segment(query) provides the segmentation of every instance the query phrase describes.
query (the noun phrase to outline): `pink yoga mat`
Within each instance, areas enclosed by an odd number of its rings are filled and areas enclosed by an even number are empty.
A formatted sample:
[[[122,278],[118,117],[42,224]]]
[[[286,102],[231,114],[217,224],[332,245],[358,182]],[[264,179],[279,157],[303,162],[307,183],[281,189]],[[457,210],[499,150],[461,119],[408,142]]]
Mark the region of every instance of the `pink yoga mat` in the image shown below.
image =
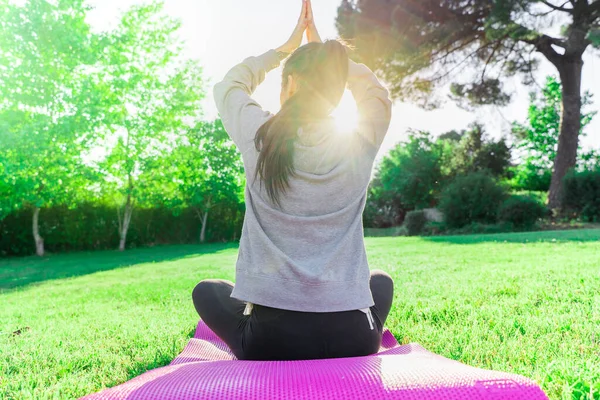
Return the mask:
[[[189,342],[183,352],[168,366],[149,371],[121,385],[83,398],[87,400],[118,400],[122,399],[159,400],[233,399],[250,400],[282,399],[303,400],[335,400],[352,399],[371,400],[394,399],[413,400],[465,399],[498,400],[547,400],[547,396],[533,381],[518,375],[474,368],[429,352],[417,344],[400,346],[389,331],[385,332],[380,353],[371,356],[354,358],[304,361],[257,362],[236,360],[227,347],[216,335],[200,321],[195,336]]]

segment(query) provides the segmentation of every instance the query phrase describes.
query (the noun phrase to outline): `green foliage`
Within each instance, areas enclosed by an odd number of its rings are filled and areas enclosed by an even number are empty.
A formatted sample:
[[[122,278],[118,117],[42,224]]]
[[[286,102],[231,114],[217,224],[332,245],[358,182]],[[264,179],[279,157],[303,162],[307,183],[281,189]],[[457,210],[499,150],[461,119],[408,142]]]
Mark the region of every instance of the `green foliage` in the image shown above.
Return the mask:
[[[165,171],[165,166],[173,166],[165,155],[176,145],[179,137],[185,136],[198,120],[203,92],[201,72],[196,61],[186,60],[182,57],[182,44],[178,38],[179,22],[163,14],[163,3],[156,3],[134,6],[122,16],[119,27],[103,38],[102,80],[108,89],[105,100],[107,134],[103,139],[104,143],[114,143],[106,159],[99,163],[98,167],[107,178],[102,181],[102,190],[105,197],[114,199],[118,206],[119,228],[122,248],[126,239],[133,208],[159,206],[176,191],[176,185]]]
[[[117,211],[114,206],[85,203],[73,208],[57,206],[44,209],[41,213],[40,228],[45,234],[46,249],[51,253],[79,251],[103,250],[116,248],[119,241]],[[197,243],[200,230],[194,209],[181,209],[175,216],[172,209],[162,208],[138,208],[133,212],[131,228],[128,235],[128,248],[133,248],[167,244],[178,244]],[[0,222],[0,256],[22,256],[31,255],[34,251],[31,229],[32,208],[24,208],[9,215]],[[239,240],[244,212],[243,205],[216,205],[212,211],[214,222],[208,225],[206,235],[207,241],[211,242]]]
[[[473,235],[475,234],[488,235],[513,232],[515,231],[515,226],[511,223],[505,222],[491,223],[487,223],[473,222],[460,228],[448,229],[447,225],[442,226],[442,232],[446,235]]]
[[[407,213],[405,218],[404,225],[406,228],[408,236],[417,236],[423,233],[425,227],[427,223],[427,217],[425,211],[421,210],[416,210]]]
[[[457,178],[444,189],[441,196],[439,207],[444,214],[446,223],[450,229],[460,228],[474,222],[485,223],[487,224],[496,222],[498,218],[498,211],[500,205],[506,197],[505,189],[492,177],[486,173],[477,172]]]
[[[167,200],[174,209],[189,208],[195,211],[197,217],[204,228],[201,230],[200,241],[204,241],[205,224],[212,209],[218,206],[238,209],[243,201],[243,190],[245,183],[241,155],[229,138],[220,119],[210,123],[200,123],[185,136],[180,139],[176,147],[164,163],[163,171],[175,185],[172,197]]]
[[[0,218],[14,209],[31,206],[43,208],[56,204],[73,204],[84,189],[89,170],[82,160],[82,154],[102,116],[98,112],[97,82],[91,66],[95,64],[97,54],[96,35],[91,32],[85,19],[88,8],[82,0],[67,0],[56,2],[29,0],[21,4],[3,1],[0,13],[0,47],[2,54],[0,58],[0,150],[0,187],[3,191]]]
[[[530,158],[523,163],[511,168],[512,178],[508,181],[511,187],[516,190],[537,191],[549,191],[552,175],[552,169],[539,167],[535,161]]]
[[[596,49],[600,49],[600,26],[596,26],[589,32],[587,38],[592,44]]]
[[[441,165],[441,156],[440,152],[431,139],[430,134],[423,132],[412,132],[408,142],[400,144],[391,150],[389,154],[381,163],[378,174],[383,190],[388,193],[394,204],[401,204],[405,209],[426,208],[433,205],[441,187],[442,176]]]
[[[600,150],[593,149],[588,151],[581,155],[578,164],[577,169],[581,171],[585,170],[589,170],[600,169]]]
[[[545,206],[536,199],[529,196],[525,196],[513,195],[506,200],[501,206],[499,212],[499,220],[503,222],[507,222],[512,224],[516,227],[522,229],[531,229],[547,212]]]
[[[503,91],[503,85],[500,79],[487,79],[467,84],[453,83],[450,88],[452,97],[457,103],[461,107],[468,110],[472,110],[472,106],[481,106],[488,105],[505,106],[510,104],[511,96]]]
[[[86,21],[88,9],[83,0],[67,0],[56,2],[30,0],[23,2],[2,2],[0,29],[0,99],[0,191],[0,220],[16,209],[42,208],[41,219],[46,208],[61,205],[71,207],[110,198],[117,204],[118,230],[123,248],[134,208],[166,207],[167,200],[175,197],[176,185],[172,175],[167,175],[165,165],[176,165],[167,156],[199,121],[203,91],[199,62],[182,58],[182,44],[178,39],[179,22],[165,16],[160,2],[133,7],[125,13],[116,29],[98,35],[91,31]],[[56,226],[42,223],[41,233],[46,236],[45,228]],[[232,209],[240,208],[236,201]]]
[[[427,132],[412,132],[407,142],[398,144],[382,161],[369,190],[369,196],[364,215],[365,226],[370,227],[384,228],[396,225],[402,222],[407,211],[431,207],[436,205],[443,187],[457,177],[474,172],[484,172],[500,177],[505,175],[510,164],[510,149],[504,140],[494,141],[486,138],[484,130],[480,125],[473,124],[468,131],[457,132],[453,131],[440,136],[435,143]]]
[[[487,138],[483,126],[476,123],[470,126],[468,130],[459,133],[454,131],[441,135],[438,139],[438,144],[443,147],[443,168],[444,174],[451,178],[473,172],[487,172],[496,177],[501,177],[507,175],[507,170],[510,165],[511,153],[510,149],[503,138],[495,142]]]
[[[515,191],[511,191],[511,195],[524,196],[532,197],[542,204],[547,204],[548,202],[548,192],[546,191],[533,191],[521,190],[517,190]]]
[[[513,179],[509,182],[515,189],[530,190],[549,190],[553,165],[555,160],[560,132],[560,124],[562,109],[562,85],[554,76],[548,76],[544,87],[540,93],[532,92],[530,96],[530,104],[528,114],[528,121],[525,126],[514,121],[512,131],[518,141],[517,147],[520,151],[524,162],[513,169]],[[582,111],[580,136],[585,136],[585,129],[596,115],[595,111]],[[583,152],[580,147],[579,152],[580,162],[585,163],[594,159],[594,152]],[[592,105],[592,95],[586,91],[583,97],[583,107],[588,107]]]
[[[555,77],[550,76],[546,78],[546,83],[540,94],[533,92],[530,95],[530,104],[528,114],[528,125],[522,125],[518,123],[513,123],[513,132],[519,141],[518,148],[525,151],[531,163],[539,168],[551,169],[555,158],[560,130],[560,125],[562,97],[562,91],[560,83]]]
[[[594,170],[572,171],[564,178],[564,193],[563,204],[566,210],[573,213],[585,220],[592,222],[596,222],[600,221],[600,168]]]
[[[388,228],[400,225],[404,219],[406,212],[405,208],[399,201],[398,197],[392,192],[385,191],[378,174],[371,182],[369,187],[367,200],[363,214],[363,226],[370,228]]]

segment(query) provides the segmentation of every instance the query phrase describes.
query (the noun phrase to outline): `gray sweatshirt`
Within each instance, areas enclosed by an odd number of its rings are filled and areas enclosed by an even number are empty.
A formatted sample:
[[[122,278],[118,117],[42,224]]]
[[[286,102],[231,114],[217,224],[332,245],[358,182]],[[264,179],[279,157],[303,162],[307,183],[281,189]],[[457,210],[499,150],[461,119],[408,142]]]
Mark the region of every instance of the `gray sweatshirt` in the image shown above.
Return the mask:
[[[303,127],[298,133],[295,149],[294,163],[296,174],[290,177],[290,188],[280,197],[281,207],[273,204],[258,179],[254,179],[259,152],[255,148],[254,140],[257,130],[273,116],[264,110],[250,97],[267,73],[280,65],[278,53],[272,50],[258,57],[250,57],[229,71],[223,81],[214,86],[214,98],[226,130],[241,152],[247,180],[245,191],[246,209],[236,269],[236,282],[232,297],[250,303],[287,310],[309,312],[332,312],[364,309],[374,305],[369,286],[370,275],[363,238],[362,215],[374,160],[387,131],[391,117],[391,103],[388,92],[366,66],[350,62],[348,85],[356,101],[359,114],[359,128],[353,133],[338,132],[332,118],[316,125]]]

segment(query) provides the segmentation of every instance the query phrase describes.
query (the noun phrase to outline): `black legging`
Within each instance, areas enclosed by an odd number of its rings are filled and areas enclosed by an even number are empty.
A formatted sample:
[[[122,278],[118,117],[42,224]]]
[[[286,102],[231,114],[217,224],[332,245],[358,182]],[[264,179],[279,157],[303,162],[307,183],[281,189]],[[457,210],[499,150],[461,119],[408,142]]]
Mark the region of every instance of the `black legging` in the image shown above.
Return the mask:
[[[341,312],[321,313],[297,312],[255,305],[250,316],[243,315],[246,303],[230,297],[234,286],[231,282],[222,280],[206,280],[199,283],[195,288],[192,295],[195,308],[203,321],[228,345],[236,357],[241,360],[298,360],[362,356],[376,353],[380,347],[383,328],[391,307],[393,296],[393,282],[391,277],[383,271],[372,271],[370,285],[375,305],[370,309],[375,323],[372,330],[366,314],[358,310]]]

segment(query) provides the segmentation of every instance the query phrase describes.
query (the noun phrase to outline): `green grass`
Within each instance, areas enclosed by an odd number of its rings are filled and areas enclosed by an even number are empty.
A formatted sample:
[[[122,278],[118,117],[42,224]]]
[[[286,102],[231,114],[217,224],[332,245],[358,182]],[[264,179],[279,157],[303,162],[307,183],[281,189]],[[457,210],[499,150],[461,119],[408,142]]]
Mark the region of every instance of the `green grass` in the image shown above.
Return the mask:
[[[389,271],[397,282],[394,307],[387,324],[401,343],[418,342],[430,350],[470,365],[521,374],[536,380],[552,399],[600,399],[600,230],[424,238],[368,238],[367,247],[371,266]],[[57,255],[46,258],[9,259],[0,261],[0,340],[0,398],[75,398],[125,381],[149,369],[164,365],[180,352],[193,332],[197,319],[190,297],[192,289],[199,280],[210,277],[233,279],[236,248],[229,245],[179,246],[132,250],[125,253],[106,252]]]

